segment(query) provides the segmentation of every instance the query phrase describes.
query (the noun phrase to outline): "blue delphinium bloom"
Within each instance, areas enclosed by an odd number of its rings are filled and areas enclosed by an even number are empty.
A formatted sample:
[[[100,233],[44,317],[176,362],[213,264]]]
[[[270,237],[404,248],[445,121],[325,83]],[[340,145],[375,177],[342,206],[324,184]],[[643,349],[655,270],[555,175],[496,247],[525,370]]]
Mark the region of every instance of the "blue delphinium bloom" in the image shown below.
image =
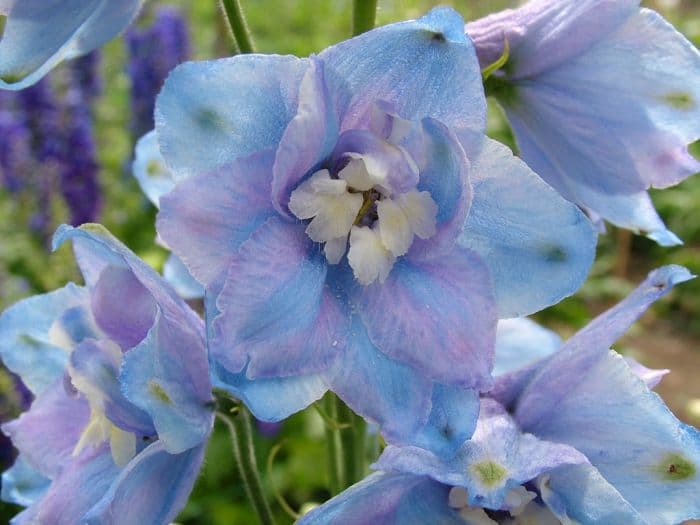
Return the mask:
[[[131,112],[130,116],[132,133],[136,137],[140,137],[154,127],[153,119],[155,100],[168,74],[174,67],[188,59],[190,54],[187,24],[178,10],[169,6],[162,6],[157,9],[152,24],[146,28],[133,27],[128,30],[125,37],[129,54],[127,69],[131,82]]]
[[[594,525],[671,525],[700,516],[700,502],[697,498],[700,482],[700,432],[676,419],[648,385],[657,382],[644,368],[633,365],[608,348],[652,302],[668,292],[673,285],[692,277],[683,267],[668,266],[651,273],[645,282],[620,304],[595,319],[551,355],[497,377],[495,389],[482,399],[480,416],[474,436],[451,458],[441,457],[418,447],[388,447],[375,465],[377,469],[430,477],[445,484],[466,489],[465,505],[486,509],[488,515],[494,517],[505,511],[516,517],[532,499],[539,498],[562,523],[584,523]],[[526,329],[522,351],[529,353],[531,338]]]
[[[156,128],[161,154],[175,177],[187,178],[160,199],[158,234],[205,287],[210,356],[220,384],[245,401],[260,420],[278,420],[318,399],[329,386],[358,413],[381,425],[384,436],[395,442],[433,443],[441,435],[447,449],[472,433],[478,408],[477,391],[490,388],[496,318],[530,313],[561,299],[579,286],[592,260],[595,235],[590,224],[577,208],[561,198],[504,147],[484,137],[485,101],[477,59],[471,42],[464,35],[462,18],[450,9],[441,8],[420,19],[379,28],[331,47],[311,58],[251,55],[179,66],[169,77],[156,104]],[[445,426],[453,414],[459,427]]]
[[[0,47],[0,89],[22,89],[35,83],[63,60],[83,55],[99,47],[110,40],[125,28],[137,14],[144,0],[122,0],[118,2],[107,2],[99,0],[0,0],[0,15],[7,16]]]
[[[589,211],[592,217],[643,233],[663,245],[680,244],[679,239],[665,227],[655,210],[647,192],[650,187],[663,188],[673,185],[700,170],[700,164],[688,151],[688,144],[700,139],[700,52],[656,12],[639,8],[639,0],[533,0],[518,9],[504,11],[467,24],[466,31],[475,43],[482,67],[493,63],[503,54],[506,40],[510,49],[508,62],[487,81],[487,89],[502,105],[512,126],[523,157],[533,169],[564,196]]]
[[[202,463],[205,444],[213,422],[211,388],[205,350],[203,322],[155,272],[99,226],[88,225],[78,229],[62,226],[54,238],[55,247],[70,239],[86,283],[85,288],[71,284],[55,292],[22,300],[0,316],[0,356],[7,367],[21,377],[36,397],[29,411],[2,428],[9,435],[21,454],[15,466],[3,475],[3,498],[29,507],[15,518],[12,523],[72,524],[77,523],[169,523],[184,505]]]

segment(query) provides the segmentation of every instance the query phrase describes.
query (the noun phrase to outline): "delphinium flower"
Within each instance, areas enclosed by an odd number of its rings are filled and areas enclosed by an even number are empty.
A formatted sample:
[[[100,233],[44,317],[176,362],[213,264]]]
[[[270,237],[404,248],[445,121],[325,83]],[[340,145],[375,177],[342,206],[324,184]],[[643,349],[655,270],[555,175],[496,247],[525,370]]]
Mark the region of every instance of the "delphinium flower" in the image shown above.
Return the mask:
[[[439,457],[427,450],[416,447],[387,447],[374,467],[387,473],[377,474],[301,519],[300,524],[327,523],[330,516],[341,523],[374,523],[356,512],[372,505],[372,494],[383,485],[392,485],[397,496],[382,508],[375,499],[375,522],[398,523],[395,500],[414,523],[438,521],[432,516],[450,515],[458,509],[464,523],[484,525],[512,523],[614,525],[671,525],[700,516],[700,500],[696,497],[700,488],[700,431],[677,420],[651,388],[659,381],[658,375],[608,349],[655,299],[666,294],[673,285],[692,277],[684,268],[669,265],[654,272],[625,300],[587,325],[558,349],[555,337],[520,322],[508,327],[496,355],[504,348],[503,371],[516,346],[531,360],[496,377],[495,389],[482,398],[476,433],[451,457]],[[433,496],[422,506],[415,504],[417,487]],[[519,346],[513,336],[519,329],[522,335]]]
[[[0,89],[22,89],[35,83],[63,60],[83,55],[99,47],[110,40],[126,27],[138,12],[144,0],[122,0],[118,2],[107,2],[96,0],[0,0],[0,15],[7,16],[0,46]]]
[[[662,245],[679,244],[679,239],[667,229],[655,210],[646,190],[671,186],[700,170],[700,164],[688,151],[688,144],[700,138],[700,52],[656,12],[639,8],[639,0],[534,0],[517,9],[504,11],[467,24],[466,31],[474,41],[482,66],[487,67],[507,53],[508,61],[487,80],[486,88],[502,105],[515,134],[522,156],[533,169],[564,196],[587,210],[595,220],[603,219],[621,227],[643,232]]]
[[[15,417],[20,412],[28,409],[32,400],[32,395],[19,378],[0,365],[0,423],[4,423]],[[0,467],[3,471],[10,466],[15,458],[15,451],[9,438],[4,435],[0,435]]]
[[[202,463],[205,443],[214,420],[202,321],[155,272],[99,226],[88,225],[78,229],[62,226],[54,238],[55,247],[70,239],[86,283],[85,288],[71,284],[55,292],[26,299],[7,310],[0,318],[0,355],[8,368],[18,374],[37,397],[29,411],[2,427],[21,453],[14,467],[3,475],[3,497],[29,508],[14,518],[13,523],[52,524],[168,524],[184,505]]]
[[[472,433],[478,409],[477,391],[490,388],[496,318],[528,314],[573,293],[585,276],[593,255],[596,234],[583,214],[542,182],[506,148],[483,137],[486,116],[480,69],[460,16],[444,7],[418,20],[386,26],[334,46],[309,59],[257,54],[178,66],[169,77],[156,103],[156,130],[161,152],[178,183],[173,191],[161,197],[157,227],[160,237],[205,287],[210,356],[219,385],[245,401],[259,419],[276,421],[318,399],[329,387],[357,412],[380,426],[385,437],[394,442],[435,442],[440,435],[448,449]]]
[[[190,52],[186,22],[177,9],[168,6],[158,8],[151,25],[145,28],[132,27],[125,33],[129,54],[128,71],[131,82],[131,126],[133,135],[138,138],[153,129],[154,125],[153,119],[155,100],[168,74],[174,67],[188,59]]]

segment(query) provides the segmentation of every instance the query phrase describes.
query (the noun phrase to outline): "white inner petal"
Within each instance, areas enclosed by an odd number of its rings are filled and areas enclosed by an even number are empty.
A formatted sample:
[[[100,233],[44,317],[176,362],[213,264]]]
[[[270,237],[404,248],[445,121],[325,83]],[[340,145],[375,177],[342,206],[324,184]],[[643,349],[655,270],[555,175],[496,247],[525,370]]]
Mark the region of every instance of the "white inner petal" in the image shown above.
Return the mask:
[[[371,177],[365,164],[364,158],[352,156],[351,160],[348,163],[338,174],[339,179],[346,181],[349,186],[358,191],[367,191],[373,188],[374,185],[381,182]]]
[[[346,234],[345,236],[329,240],[324,244],[324,253],[329,264],[338,264],[341,260],[346,251],[347,245],[348,237]]]
[[[348,261],[358,282],[364,285],[370,284],[377,280],[383,283],[386,279],[395,261],[393,254],[383,245],[379,232],[375,229],[354,226],[350,233],[350,247],[348,253]]]
[[[390,199],[384,199],[377,204],[378,222],[378,227],[383,245],[397,257],[405,254],[411,246],[413,238],[413,233],[407,217],[397,203]]]
[[[436,231],[436,222],[438,207],[428,192],[424,191],[420,192],[416,190],[413,190],[396,196],[395,201],[405,215],[410,225],[412,231],[419,237],[423,239],[427,239],[433,236]]]

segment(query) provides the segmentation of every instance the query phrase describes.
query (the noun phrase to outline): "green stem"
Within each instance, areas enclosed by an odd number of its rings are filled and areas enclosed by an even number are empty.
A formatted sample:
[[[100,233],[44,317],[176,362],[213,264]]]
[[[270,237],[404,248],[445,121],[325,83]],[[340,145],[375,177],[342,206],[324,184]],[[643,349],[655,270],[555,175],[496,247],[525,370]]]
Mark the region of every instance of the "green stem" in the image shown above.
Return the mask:
[[[245,54],[255,52],[255,46],[249,29],[239,0],[221,0],[222,7],[240,53]]]
[[[246,408],[240,405],[226,411],[219,411],[216,415],[227,426],[230,431],[234,455],[237,462],[247,495],[258,516],[261,525],[276,525],[263,491],[255,455],[250,416]]]
[[[339,424],[332,425],[326,420],[325,430],[326,434],[326,441],[328,456],[327,460],[328,462],[329,486],[330,492],[334,496],[340,493],[343,487],[343,476],[340,449],[341,449],[339,431],[341,430]],[[336,403],[334,395],[329,392],[323,400],[326,414],[331,422],[337,419]]]
[[[358,35],[374,28],[376,20],[377,0],[354,0],[353,9],[353,35]]]
[[[346,488],[361,480],[364,477],[366,468],[366,424],[362,418],[358,416],[348,407],[343,402],[336,398],[337,419],[341,424],[350,426],[340,431],[340,439],[342,446],[343,467],[344,477],[343,488]]]

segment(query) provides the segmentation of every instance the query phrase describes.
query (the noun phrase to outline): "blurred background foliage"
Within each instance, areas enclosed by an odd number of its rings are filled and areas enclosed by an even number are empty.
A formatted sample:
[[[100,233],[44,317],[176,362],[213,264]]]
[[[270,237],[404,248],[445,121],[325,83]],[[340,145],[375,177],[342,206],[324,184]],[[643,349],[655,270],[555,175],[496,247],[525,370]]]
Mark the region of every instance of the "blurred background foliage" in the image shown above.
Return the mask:
[[[192,59],[206,59],[230,55],[233,47],[215,1],[174,0],[169,2],[149,1],[133,29],[103,48],[98,66],[102,87],[101,94],[79,99],[90,106],[92,143],[68,138],[62,146],[61,155],[74,160],[96,146],[95,180],[97,192],[79,196],[65,191],[66,181],[54,169],[34,160],[23,167],[27,183],[19,190],[0,185],[0,310],[26,296],[48,291],[80,279],[68,248],[50,254],[49,235],[57,225],[75,218],[75,205],[89,213],[153,266],[160,269],[167,253],[155,244],[154,208],[141,193],[130,172],[133,145],[144,125],[136,119],[137,92],[151,89],[162,80],[164,63],[138,62],[138,55],[159,55],[163,48],[179,44],[169,40],[167,27],[159,33],[155,26],[164,23],[158,9],[165,4],[175,7],[187,25],[190,45],[170,51],[172,56],[190,53]],[[587,283],[576,295],[537,315],[537,319],[567,336],[630,291],[652,268],[669,263],[681,264],[700,274],[700,177],[693,177],[672,189],[652,192],[657,208],[671,230],[683,239],[686,245],[665,250],[647,239],[611,228],[600,240],[597,259]],[[683,285],[661,302],[619,344],[617,350],[632,354],[648,366],[673,369],[658,390],[679,416],[698,426],[700,419],[700,279]],[[263,470],[274,446],[278,451],[263,476],[270,496],[281,495],[294,511],[328,498],[324,444],[324,420],[312,408],[277,426],[258,426],[259,461]],[[259,52],[307,56],[351,35],[351,4],[350,0],[243,0]],[[218,428],[211,440],[207,460],[191,501],[177,521],[184,524],[254,524],[230,451],[227,433]],[[514,4],[503,0],[379,0],[378,25],[420,16],[435,4],[451,5],[470,20]],[[642,3],[661,12],[688,37],[700,46],[700,3],[696,0],[661,0]],[[61,125],[69,127],[76,103],[71,91],[71,64],[65,64],[54,72],[49,82],[59,107]],[[13,387],[12,378],[0,373],[0,420],[10,419],[27,400],[25,391]],[[490,104],[489,134],[514,148],[513,138],[498,106]],[[0,524],[18,510],[0,503]],[[274,505],[281,524],[293,521],[278,505]],[[0,148],[13,146],[0,127]],[[11,450],[4,450],[0,461],[11,462]],[[694,153],[700,157],[700,145],[694,145]]]

